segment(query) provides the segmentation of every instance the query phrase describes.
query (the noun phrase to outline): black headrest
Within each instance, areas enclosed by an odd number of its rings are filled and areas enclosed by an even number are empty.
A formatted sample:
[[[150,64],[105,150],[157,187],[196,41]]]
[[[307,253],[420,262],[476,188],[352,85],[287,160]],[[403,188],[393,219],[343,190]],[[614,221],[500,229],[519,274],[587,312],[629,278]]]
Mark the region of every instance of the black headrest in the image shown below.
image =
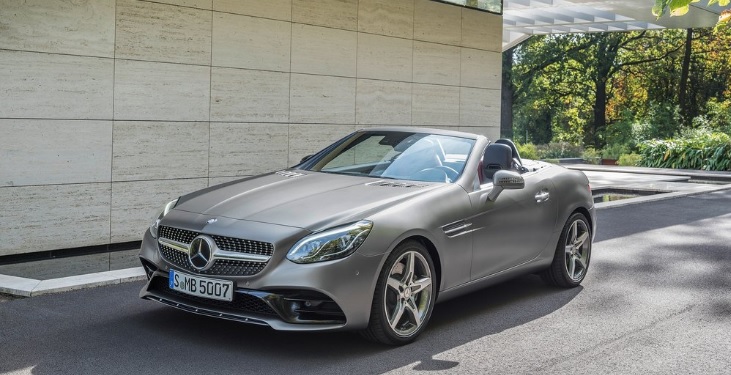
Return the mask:
[[[503,144],[508,146],[511,148],[512,156],[514,159],[521,160],[518,150],[514,142],[508,139],[498,139],[498,140],[494,142],[498,144]]]
[[[511,170],[513,163],[512,151],[510,147],[503,144],[494,143],[489,145],[486,149],[483,161],[483,173],[485,178],[492,179],[495,172],[499,170]]]

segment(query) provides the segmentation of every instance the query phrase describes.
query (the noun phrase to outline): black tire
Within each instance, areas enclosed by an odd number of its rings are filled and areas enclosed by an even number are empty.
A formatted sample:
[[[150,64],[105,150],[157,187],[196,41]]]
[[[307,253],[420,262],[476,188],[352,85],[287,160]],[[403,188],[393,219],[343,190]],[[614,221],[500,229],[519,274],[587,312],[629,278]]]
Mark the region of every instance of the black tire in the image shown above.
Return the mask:
[[[379,276],[374,293],[368,328],[360,332],[362,336],[371,341],[389,345],[404,345],[414,341],[427,325],[432,313],[438,289],[434,264],[426,248],[419,241],[409,240],[398,245],[388,257]],[[408,260],[410,256],[414,265],[414,272],[408,281]],[[398,290],[387,283],[391,275],[395,276],[391,282],[400,282]],[[393,319],[397,328],[391,327],[387,310],[394,312]],[[430,284],[422,289],[417,289],[422,287],[428,276]],[[420,285],[413,282],[421,280]],[[395,312],[401,310],[401,315]]]
[[[591,227],[586,217],[580,213],[573,213],[565,224],[557,244],[553,260],[551,266],[540,274],[543,280],[550,285],[567,288],[571,288],[579,286],[585,277],[588,270],[591,256],[592,238]],[[571,268],[571,263],[573,259],[574,265],[573,271]],[[578,248],[579,240],[585,236]],[[570,245],[572,249],[569,250]]]

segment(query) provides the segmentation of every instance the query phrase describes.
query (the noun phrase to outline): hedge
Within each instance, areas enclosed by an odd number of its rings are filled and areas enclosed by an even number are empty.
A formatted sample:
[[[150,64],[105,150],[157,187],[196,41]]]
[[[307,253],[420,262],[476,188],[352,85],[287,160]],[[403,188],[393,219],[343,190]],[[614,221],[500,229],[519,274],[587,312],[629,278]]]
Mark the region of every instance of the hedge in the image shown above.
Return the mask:
[[[653,140],[645,141],[640,144],[641,166],[658,168],[689,169],[716,171],[731,171],[731,137],[723,133],[708,133],[691,137],[665,140]]]

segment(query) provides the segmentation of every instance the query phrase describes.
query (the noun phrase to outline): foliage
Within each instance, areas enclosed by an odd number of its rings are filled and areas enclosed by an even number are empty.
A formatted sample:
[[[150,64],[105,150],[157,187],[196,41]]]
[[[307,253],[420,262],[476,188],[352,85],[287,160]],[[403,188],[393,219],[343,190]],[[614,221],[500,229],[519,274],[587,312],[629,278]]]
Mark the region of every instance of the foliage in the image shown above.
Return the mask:
[[[595,149],[591,147],[589,147],[584,150],[581,156],[583,160],[587,163],[592,164],[600,164],[601,160],[601,153]]]
[[[616,160],[623,154],[629,153],[629,147],[624,144],[617,143],[615,144],[611,144],[606,146],[602,151],[602,157],[605,159],[611,159]]]
[[[539,159],[537,149],[535,145],[531,143],[523,144],[518,143],[516,146],[521,157],[521,158],[535,160]]]
[[[731,27],[715,32],[709,29],[677,30],[653,30],[638,32],[533,36],[512,50],[513,64],[509,75],[512,91],[514,137],[524,143],[545,144],[552,142],[564,142],[600,149],[607,145],[624,144],[634,151],[643,140],[676,137],[683,129],[706,127],[718,132],[731,132]]]
[[[579,158],[582,154],[582,147],[566,142],[552,142],[548,144],[536,146],[539,159],[549,159],[572,158]]]
[[[709,129],[731,135],[731,100],[727,100],[723,102],[719,102],[715,100],[712,100],[707,103],[707,111],[705,115],[698,116],[693,119],[693,128]]]
[[[640,146],[640,154],[642,158],[641,165],[647,167],[685,169],[696,169],[722,171],[731,171],[731,137],[723,133],[713,133],[701,129],[690,132],[686,132],[683,136],[666,140],[651,140],[643,142]]]
[[[617,162],[617,165],[622,166],[639,166],[641,161],[641,156],[638,154],[633,153],[629,154],[621,154]]]
[[[682,16],[688,13],[690,9],[690,4],[698,2],[702,0],[655,0],[655,4],[652,9],[652,13],[659,18],[666,13],[666,10],[669,10],[671,16]],[[726,25],[731,21],[731,9],[724,9],[720,13],[716,29]],[[731,0],[708,0],[707,6],[717,4],[722,7],[727,6],[731,3]]]

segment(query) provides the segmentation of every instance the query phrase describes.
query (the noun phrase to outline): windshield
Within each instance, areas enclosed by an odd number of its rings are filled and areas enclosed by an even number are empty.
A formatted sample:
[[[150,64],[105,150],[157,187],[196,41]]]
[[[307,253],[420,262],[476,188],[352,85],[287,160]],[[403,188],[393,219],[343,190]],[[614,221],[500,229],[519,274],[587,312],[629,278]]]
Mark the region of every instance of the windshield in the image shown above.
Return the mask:
[[[433,182],[453,182],[461,175],[467,158],[476,140],[452,136],[406,132],[374,132],[359,132],[318,154],[299,166],[301,169],[331,173],[394,179]]]

